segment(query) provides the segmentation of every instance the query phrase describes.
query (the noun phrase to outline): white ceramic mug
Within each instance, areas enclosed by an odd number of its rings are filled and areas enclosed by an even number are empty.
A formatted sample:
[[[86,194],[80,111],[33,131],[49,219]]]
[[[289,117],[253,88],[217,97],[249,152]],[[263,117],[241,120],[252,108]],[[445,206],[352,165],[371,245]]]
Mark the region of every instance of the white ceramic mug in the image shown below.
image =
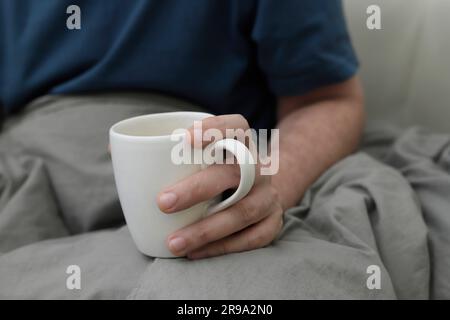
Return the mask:
[[[157,195],[165,188],[201,170],[204,165],[200,164],[175,164],[171,157],[171,150],[178,142],[170,137],[175,129],[187,129],[196,122],[213,115],[199,112],[169,112],[140,116],[124,120],[115,124],[110,128],[109,133],[114,174],[119,197],[126,221],[133,239],[137,247],[143,254],[155,257],[175,257],[167,248],[167,237],[173,232],[199,220],[208,215],[225,209],[245,197],[252,187],[255,179],[255,166],[252,155],[246,146],[237,140],[226,139],[215,142],[213,148],[218,151],[226,150],[232,153],[240,166],[241,179],[238,189],[228,198],[218,204],[213,201],[207,201],[176,213],[167,214],[160,211],[156,201]]]

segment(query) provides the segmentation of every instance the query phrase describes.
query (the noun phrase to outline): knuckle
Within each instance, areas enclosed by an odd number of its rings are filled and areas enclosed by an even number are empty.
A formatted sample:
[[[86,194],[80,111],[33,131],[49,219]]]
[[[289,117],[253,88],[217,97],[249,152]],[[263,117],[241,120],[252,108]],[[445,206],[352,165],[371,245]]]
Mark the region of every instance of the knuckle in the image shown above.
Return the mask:
[[[188,194],[189,194],[189,198],[191,199],[197,196],[197,195],[201,195],[203,192],[203,187],[199,180],[200,179],[192,179],[191,183],[190,181],[190,186]]]
[[[260,207],[265,209],[266,215],[268,215],[276,210],[276,207],[278,203],[276,199],[272,194],[272,188],[268,188],[270,189],[268,191],[267,188],[260,188],[262,189],[258,190],[260,202]]]
[[[226,116],[217,116],[215,117],[209,119],[211,119],[210,122],[211,127],[219,129],[225,129],[226,127]]]
[[[265,245],[268,239],[266,232],[262,232],[261,231],[257,232],[254,232],[248,235],[247,239],[248,247],[251,249],[253,249],[261,247]]]
[[[230,252],[226,241],[220,241],[218,244],[218,253],[221,255],[223,255],[229,252]]]
[[[272,239],[275,239],[281,231],[283,227],[283,220],[281,216],[272,226],[271,231]]]
[[[278,202],[274,202],[273,204],[273,208],[272,210],[273,214],[277,216],[278,217],[282,218],[283,214],[283,209],[280,203]]]
[[[266,232],[264,232],[264,235],[262,241],[262,246],[266,246],[270,244],[275,238],[277,233],[273,231],[277,229],[275,228],[267,228]],[[276,226],[278,225],[277,223]]]
[[[204,224],[200,224],[199,226],[196,234],[197,234],[198,241],[203,244],[208,243],[209,243],[211,238],[211,234],[209,228]]]
[[[237,205],[237,213],[244,224],[248,225],[249,224],[253,223],[257,219],[258,213],[258,212],[254,204],[250,201],[239,201]]]
[[[278,192],[275,188],[271,186],[269,191],[269,195],[267,198],[269,201],[269,207],[272,213],[277,214],[275,215],[280,215],[283,213],[283,209],[281,204],[281,200]]]
[[[241,127],[245,129],[249,128],[249,124],[246,118],[241,114],[237,114],[235,115],[237,119],[241,125]]]
[[[270,191],[269,189],[270,195],[270,197],[273,202],[278,204],[279,202],[280,204],[280,199],[278,191],[272,186],[270,186]]]
[[[279,222],[277,231],[276,232],[275,237],[277,237],[282,231],[284,226],[284,222],[282,217]]]

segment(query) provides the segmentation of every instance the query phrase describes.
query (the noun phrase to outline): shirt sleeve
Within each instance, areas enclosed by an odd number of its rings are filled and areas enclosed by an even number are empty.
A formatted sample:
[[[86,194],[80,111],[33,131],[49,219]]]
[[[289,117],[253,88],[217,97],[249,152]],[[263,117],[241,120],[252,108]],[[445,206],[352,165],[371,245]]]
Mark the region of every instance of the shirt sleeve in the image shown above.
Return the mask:
[[[343,11],[341,0],[281,0],[259,0],[257,4],[255,18],[251,36],[256,45],[259,65],[266,77],[271,91],[278,96],[301,95],[317,88],[346,80],[356,73],[358,66],[358,62],[348,33]]]

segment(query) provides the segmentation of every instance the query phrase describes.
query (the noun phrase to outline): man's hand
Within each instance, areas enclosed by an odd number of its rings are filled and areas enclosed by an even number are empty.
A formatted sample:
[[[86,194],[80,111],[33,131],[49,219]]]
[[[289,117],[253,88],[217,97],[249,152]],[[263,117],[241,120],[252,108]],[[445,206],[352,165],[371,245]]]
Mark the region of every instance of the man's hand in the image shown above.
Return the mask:
[[[196,259],[255,249],[265,246],[272,242],[281,230],[283,210],[277,191],[272,185],[270,176],[260,176],[257,168],[255,184],[249,194],[237,203],[221,212],[212,215],[200,221],[179,230],[168,237],[167,244],[172,253],[178,256],[186,256],[191,259]],[[190,207],[196,204],[215,197],[228,189],[237,187],[240,181],[239,164],[217,164],[209,167],[189,177],[162,191],[159,195],[157,200],[160,208],[165,213],[170,214]],[[212,128],[221,130],[224,137],[226,129],[249,129],[247,121],[241,115],[225,115],[207,118],[202,121],[202,131]],[[201,141],[200,145],[204,147],[213,141]],[[191,144],[194,145],[193,139],[194,135],[192,129],[190,129]]]
[[[168,246],[173,253],[180,256],[185,255],[192,259],[207,257],[259,248],[269,244],[278,234],[282,226],[283,210],[291,207],[300,201],[308,187],[329,167],[356,149],[363,130],[365,113],[362,88],[358,78],[355,76],[345,81],[321,88],[302,96],[279,97],[278,102],[278,126],[280,135],[279,156],[279,172],[272,177],[258,176],[253,188],[247,196],[233,206],[192,225],[177,231],[168,238]],[[234,165],[214,165],[163,191],[158,198],[158,203],[162,211],[169,214],[216,196],[225,190],[237,186],[239,182],[239,168]],[[248,128],[248,122],[240,115],[227,115],[208,118],[203,121],[203,129],[214,128],[220,129],[225,137],[225,129]],[[211,142],[203,141],[203,146]]]

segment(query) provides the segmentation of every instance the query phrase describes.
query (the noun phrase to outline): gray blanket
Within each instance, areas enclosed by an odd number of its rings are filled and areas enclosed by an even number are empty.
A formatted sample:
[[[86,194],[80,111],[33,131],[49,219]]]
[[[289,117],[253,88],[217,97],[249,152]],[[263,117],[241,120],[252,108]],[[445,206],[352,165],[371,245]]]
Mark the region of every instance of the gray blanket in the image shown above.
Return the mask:
[[[143,95],[98,95],[86,97],[44,97],[32,103],[25,113],[12,118],[5,123],[0,136],[0,298],[65,299],[358,299],[407,299],[450,298],[450,135],[432,133],[418,129],[396,132],[384,129],[368,131],[361,151],[344,159],[325,172],[309,190],[300,204],[286,212],[284,229],[277,240],[269,246],[253,251],[196,261],[184,259],[155,259],[143,256],[135,248],[123,219],[115,188],[107,145],[107,129],[116,121],[135,115],[173,110],[166,101]],[[71,275],[66,272],[70,265],[80,266],[81,289],[69,289],[65,283]]]

